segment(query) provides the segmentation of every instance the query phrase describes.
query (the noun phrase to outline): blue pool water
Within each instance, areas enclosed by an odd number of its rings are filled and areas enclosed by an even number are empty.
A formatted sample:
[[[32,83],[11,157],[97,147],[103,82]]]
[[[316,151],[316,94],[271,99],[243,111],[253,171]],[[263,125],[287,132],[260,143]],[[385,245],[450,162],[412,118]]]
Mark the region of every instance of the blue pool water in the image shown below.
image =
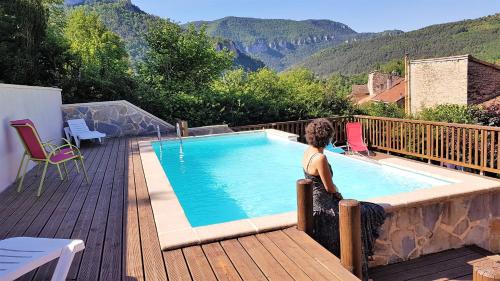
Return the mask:
[[[215,136],[184,140],[181,152],[179,141],[163,141],[160,149],[160,142],[154,142],[153,147],[181,204],[190,223],[194,227],[292,211],[296,209],[296,195],[295,184],[296,180],[303,177],[301,159],[306,148],[304,144],[268,137],[262,132],[226,136]],[[354,198],[360,200],[409,191],[439,185],[449,184],[449,182],[399,169],[349,158],[335,153],[327,152],[327,157],[333,168],[333,179],[345,198]]]

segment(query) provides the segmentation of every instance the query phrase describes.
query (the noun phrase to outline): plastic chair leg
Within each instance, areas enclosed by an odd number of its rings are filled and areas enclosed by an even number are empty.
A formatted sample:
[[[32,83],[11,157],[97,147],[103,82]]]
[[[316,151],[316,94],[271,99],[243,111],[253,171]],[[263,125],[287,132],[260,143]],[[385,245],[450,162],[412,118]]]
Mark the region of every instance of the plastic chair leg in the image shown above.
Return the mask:
[[[61,256],[59,258],[54,272],[52,276],[51,281],[59,281],[66,280],[67,275],[71,266],[75,253],[76,252],[71,251],[67,246],[62,252]]]
[[[63,165],[66,177],[67,180],[69,177],[69,175],[66,162],[64,162]]]
[[[61,181],[64,180],[64,177],[60,168],[59,164],[56,164],[58,171]]]
[[[27,160],[24,164],[24,166],[21,179],[18,186],[17,191],[20,192],[22,191],[22,187],[24,180],[28,164],[29,164],[29,160]]]
[[[23,166],[24,162],[24,160],[26,157],[26,150],[23,154],[22,158],[21,159],[21,164],[19,164],[19,169],[17,169],[17,172],[16,181],[20,180],[19,179],[20,174],[21,176],[21,170]]]
[[[20,166],[19,166],[16,178],[16,181],[18,181],[20,177],[20,175],[25,159],[27,155],[26,156],[26,152],[24,152],[21,160]]]
[[[74,163],[78,174],[79,173],[80,173],[79,165],[78,164],[78,160],[76,159],[74,159]]]
[[[46,160],[44,167],[41,178],[40,183],[37,194],[38,198],[40,196],[42,191],[43,185],[49,162],[47,161]]]
[[[80,156],[81,166],[82,164],[82,169],[84,173],[87,184],[90,184],[88,177],[88,176],[84,163],[83,156]]]

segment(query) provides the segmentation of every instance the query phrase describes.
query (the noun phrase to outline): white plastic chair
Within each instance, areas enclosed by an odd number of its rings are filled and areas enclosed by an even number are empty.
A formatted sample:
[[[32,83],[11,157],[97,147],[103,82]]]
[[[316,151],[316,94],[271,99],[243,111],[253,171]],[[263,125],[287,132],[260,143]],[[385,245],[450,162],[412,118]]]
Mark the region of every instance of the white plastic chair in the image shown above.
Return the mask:
[[[3,240],[0,240],[0,281],[10,281],[16,279],[29,272],[53,260],[59,258],[57,265],[50,281],[61,281],[65,280],[75,254],[85,248],[83,240],[56,239],[24,237],[16,237]]]
[[[76,145],[79,149],[81,140],[98,139],[101,144],[102,142],[102,138],[106,137],[106,135],[107,134],[96,131],[90,131],[90,130],[85,122],[85,120],[81,119],[75,119],[71,120],[67,120],[71,136],[73,136]]]

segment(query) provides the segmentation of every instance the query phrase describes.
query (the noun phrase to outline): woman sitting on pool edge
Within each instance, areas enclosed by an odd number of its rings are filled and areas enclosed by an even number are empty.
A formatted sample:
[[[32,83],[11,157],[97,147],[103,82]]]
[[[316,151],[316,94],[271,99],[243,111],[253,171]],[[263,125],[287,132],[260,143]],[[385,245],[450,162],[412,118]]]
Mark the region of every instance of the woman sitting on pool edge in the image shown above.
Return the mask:
[[[332,124],[326,118],[320,118],[312,121],[306,128],[306,140],[309,145],[303,156],[302,164],[306,179],[311,179],[313,183],[313,213],[314,223],[313,238],[331,252],[340,258],[339,211],[339,202],[343,198],[338,188],[334,183],[332,179],[333,171],[326,157],[323,153],[325,148],[332,140],[334,132]],[[368,257],[373,255],[373,246],[375,241],[378,237],[378,229],[383,224],[385,217],[385,213],[383,207],[370,202],[360,202],[361,214],[362,246],[364,255],[363,262],[363,279],[367,280],[368,262]]]

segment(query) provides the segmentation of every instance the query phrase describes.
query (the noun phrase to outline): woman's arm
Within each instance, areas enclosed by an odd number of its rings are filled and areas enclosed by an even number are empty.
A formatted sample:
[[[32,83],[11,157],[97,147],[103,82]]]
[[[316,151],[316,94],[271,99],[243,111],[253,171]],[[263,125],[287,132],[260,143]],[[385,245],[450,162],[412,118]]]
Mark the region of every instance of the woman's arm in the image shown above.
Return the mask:
[[[324,184],[327,191],[331,193],[334,193],[339,192],[338,191],[335,184],[333,183],[332,176],[328,163],[326,156],[322,155],[318,158],[318,172],[321,178],[321,179]]]

